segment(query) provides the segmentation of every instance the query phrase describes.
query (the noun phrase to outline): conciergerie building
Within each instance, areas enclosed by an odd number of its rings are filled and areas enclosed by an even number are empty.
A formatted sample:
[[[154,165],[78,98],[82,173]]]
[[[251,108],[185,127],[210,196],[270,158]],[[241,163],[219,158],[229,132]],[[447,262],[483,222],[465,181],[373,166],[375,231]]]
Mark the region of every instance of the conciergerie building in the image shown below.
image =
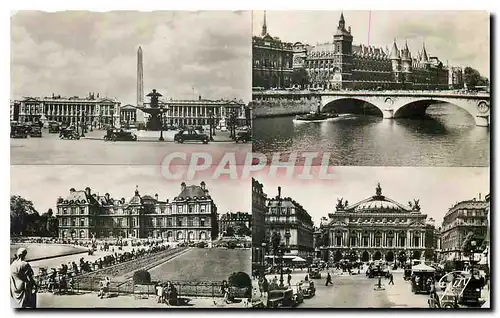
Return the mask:
[[[300,85],[294,77],[294,73],[305,70],[308,78],[306,87],[328,89],[404,89],[415,90],[463,88],[462,68],[445,66],[437,57],[429,55],[424,43],[416,55],[412,54],[406,42],[399,47],[395,39],[391,46],[383,48],[360,44],[354,45],[350,27],[346,27],[345,17],[342,13],[331,42],[324,43],[313,46],[301,42],[291,43],[283,42],[277,37],[272,37],[267,31],[267,26],[265,14],[261,35],[253,37],[253,86],[265,89],[274,88],[285,88]]]
[[[199,185],[187,185],[182,181],[180,192],[173,200],[161,200],[158,195],[141,195],[137,187],[131,199],[119,198],[112,198],[108,192],[103,195],[94,192],[88,187],[84,190],[70,189],[69,196],[57,198],[57,215],[60,238],[85,239],[95,238],[134,239],[143,238],[164,239],[170,242],[185,242],[208,241],[217,238],[218,233],[217,214],[217,207],[209,194],[206,184],[202,181]]]
[[[423,259],[434,260],[434,225],[432,219],[427,220],[427,215],[421,212],[418,199],[403,205],[383,195],[381,187],[379,183],[376,188],[375,195],[356,203],[351,204],[348,200],[339,199],[334,213],[328,214],[329,218],[324,218],[320,226],[321,238],[319,246],[321,257],[326,261],[338,261],[342,259],[350,259],[364,261],[385,260],[389,262],[396,261],[404,261],[410,259]]]

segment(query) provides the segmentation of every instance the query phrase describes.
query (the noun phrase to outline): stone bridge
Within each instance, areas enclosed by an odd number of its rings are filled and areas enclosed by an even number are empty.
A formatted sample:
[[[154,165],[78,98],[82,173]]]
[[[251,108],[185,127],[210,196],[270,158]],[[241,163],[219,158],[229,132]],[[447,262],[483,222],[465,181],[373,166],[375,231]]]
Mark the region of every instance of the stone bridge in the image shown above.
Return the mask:
[[[334,110],[338,112],[342,112],[342,106],[337,102],[346,101],[358,101],[367,103],[379,109],[385,119],[389,119],[407,117],[412,117],[425,114],[426,109],[431,105],[439,103],[448,103],[459,107],[467,111],[474,119],[477,126],[488,127],[490,118],[490,97],[489,93],[462,93],[455,91],[313,91],[262,91],[253,93],[254,99],[280,98],[289,98],[296,99],[300,97],[319,98],[322,111]]]

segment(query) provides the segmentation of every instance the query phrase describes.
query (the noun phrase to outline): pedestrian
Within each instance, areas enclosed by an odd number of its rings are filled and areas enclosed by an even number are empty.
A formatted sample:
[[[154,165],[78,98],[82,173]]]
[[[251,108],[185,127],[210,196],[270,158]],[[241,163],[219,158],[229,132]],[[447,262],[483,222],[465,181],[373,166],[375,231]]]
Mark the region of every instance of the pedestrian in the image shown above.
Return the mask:
[[[388,285],[394,285],[394,277],[392,272],[390,272],[389,275],[389,281]]]
[[[291,286],[291,283],[292,277],[290,273],[288,273],[287,280],[288,286]]]
[[[332,280],[332,276],[331,278],[330,272],[327,272],[326,282],[325,286],[328,286],[329,284],[333,285]]]
[[[264,275],[262,285],[263,292],[263,294],[266,298],[268,295],[269,287],[269,283],[266,277]]]
[[[37,285],[34,279],[34,273],[29,263],[25,261],[27,253],[26,248],[19,248],[16,254],[16,258],[10,266],[11,277],[10,282],[11,307],[16,308],[36,308],[37,297]]]

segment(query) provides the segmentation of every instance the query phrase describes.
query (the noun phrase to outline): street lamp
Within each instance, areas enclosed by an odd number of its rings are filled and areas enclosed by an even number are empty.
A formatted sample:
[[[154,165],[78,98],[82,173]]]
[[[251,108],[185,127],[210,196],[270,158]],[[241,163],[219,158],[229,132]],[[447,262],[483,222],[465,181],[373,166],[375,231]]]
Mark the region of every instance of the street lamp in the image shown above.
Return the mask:
[[[84,133],[85,117],[85,113],[84,111],[80,112],[82,113],[81,122],[81,137],[85,137]]]
[[[266,247],[266,242],[263,242],[262,245],[262,249],[261,266],[261,277],[264,277],[265,273],[265,268],[264,270],[265,265],[265,261]]]
[[[471,275],[473,275],[474,263],[474,255],[476,247],[477,242],[474,240],[472,241],[471,242],[471,254],[470,258],[471,268]]]
[[[283,267],[283,258],[285,250],[284,246],[282,245],[281,244],[278,250],[278,254],[280,258],[280,263],[279,261],[280,267],[280,287],[284,287]]]
[[[210,125],[209,132],[209,137],[210,141],[213,141],[214,140],[212,134],[213,119],[213,115],[212,111],[209,111],[209,127]]]
[[[162,105],[160,105],[160,136],[158,140],[160,141],[164,141],[163,133],[164,125],[164,116],[163,116],[166,111],[168,111],[168,108],[166,108]]]

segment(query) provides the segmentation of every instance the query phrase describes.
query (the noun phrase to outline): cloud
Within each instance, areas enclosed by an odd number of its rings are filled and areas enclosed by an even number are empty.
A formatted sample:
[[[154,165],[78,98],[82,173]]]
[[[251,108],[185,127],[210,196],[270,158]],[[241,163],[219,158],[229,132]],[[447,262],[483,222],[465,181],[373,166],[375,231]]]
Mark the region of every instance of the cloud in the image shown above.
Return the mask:
[[[91,91],[119,98],[124,104],[136,101],[136,54],[138,46],[142,46],[144,59],[144,79],[146,91],[155,88],[160,89],[164,96],[176,98],[193,98],[192,85],[207,98],[219,99],[222,91],[227,98],[250,99],[251,75],[250,12],[213,11],[205,12],[111,12],[103,13],[80,11],[49,13],[44,12],[22,11],[11,17],[11,66],[12,98],[29,95],[36,96],[46,96],[52,93],[71,96],[84,95]]]

